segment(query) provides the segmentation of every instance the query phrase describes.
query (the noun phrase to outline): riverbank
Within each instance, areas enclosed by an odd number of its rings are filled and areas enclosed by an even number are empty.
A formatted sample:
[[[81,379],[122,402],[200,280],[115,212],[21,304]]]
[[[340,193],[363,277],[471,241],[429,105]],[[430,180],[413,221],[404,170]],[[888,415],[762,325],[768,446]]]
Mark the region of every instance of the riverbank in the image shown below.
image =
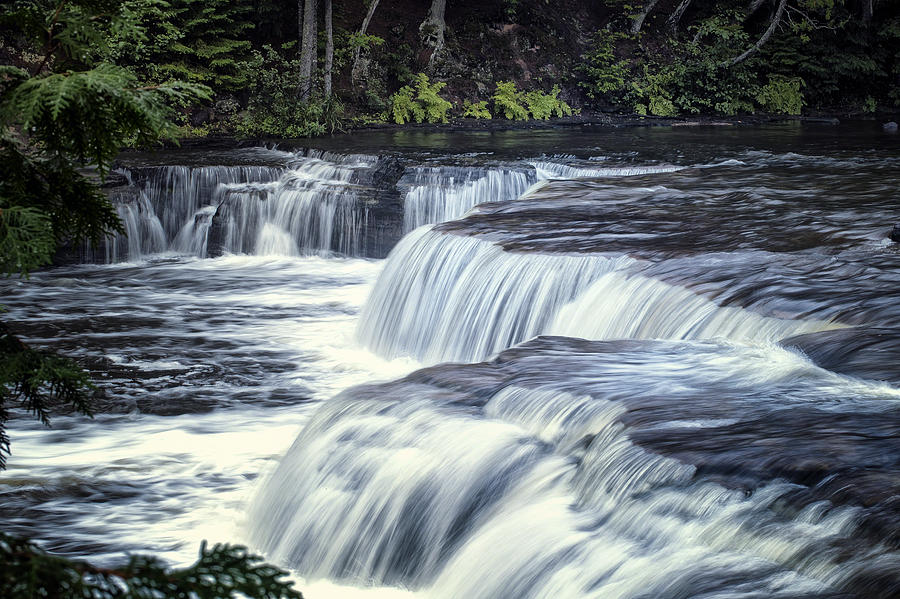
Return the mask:
[[[301,138],[245,137],[226,131],[180,137],[177,141],[165,144],[161,147],[168,150],[176,148],[232,149],[246,147],[277,145],[286,148],[317,147],[319,141],[325,139],[338,139],[344,136],[368,132],[425,134],[432,133],[495,133],[515,131],[535,131],[619,128],[662,127],[735,127],[739,128],[794,124],[821,126],[856,125],[882,127],[891,122],[900,121],[900,112],[885,112],[872,115],[865,115],[843,112],[819,113],[799,116],[779,115],[745,115],[738,117],[725,117],[713,115],[696,115],[680,117],[666,117],[593,111],[582,111],[579,115],[543,120],[516,121],[503,119],[452,119],[447,123],[372,123],[315,137]]]

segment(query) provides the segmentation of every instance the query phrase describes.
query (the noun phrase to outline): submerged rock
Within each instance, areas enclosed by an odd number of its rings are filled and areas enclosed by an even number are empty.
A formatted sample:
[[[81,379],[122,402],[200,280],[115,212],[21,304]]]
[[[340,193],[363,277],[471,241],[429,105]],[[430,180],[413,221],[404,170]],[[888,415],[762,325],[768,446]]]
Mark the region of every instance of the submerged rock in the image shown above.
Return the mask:
[[[900,386],[900,329],[892,328],[850,328],[818,332],[791,337],[780,342],[782,346],[800,351],[820,367],[839,373],[874,381],[881,381]]]
[[[894,133],[898,131],[898,124],[895,122],[891,121],[883,124],[883,129],[885,132]]]

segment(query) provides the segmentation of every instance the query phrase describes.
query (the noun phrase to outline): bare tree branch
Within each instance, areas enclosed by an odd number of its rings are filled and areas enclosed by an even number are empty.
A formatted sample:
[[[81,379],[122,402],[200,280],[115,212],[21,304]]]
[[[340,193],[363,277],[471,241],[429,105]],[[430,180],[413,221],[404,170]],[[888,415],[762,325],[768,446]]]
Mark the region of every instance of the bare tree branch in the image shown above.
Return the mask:
[[[670,32],[673,36],[677,34],[679,23],[684,13],[693,1],[691,0],[682,0],[667,20],[666,25]]]
[[[722,67],[731,67],[736,65],[745,60],[760,50],[760,49],[769,39],[773,34],[780,22],[785,11],[787,0],[780,0],[775,13],[767,29],[756,43],[744,52],[738,56],[722,63]]]
[[[646,18],[658,2],[658,0],[651,0],[643,7],[642,12],[635,16],[631,28],[631,33],[635,34],[639,33]]]
[[[360,59],[361,47],[357,46],[354,51],[353,56],[353,61],[351,71],[351,81],[354,86],[359,79],[360,71]],[[359,33],[360,36],[365,35],[373,15],[380,0],[371,0],[367,13],[362,23]]]

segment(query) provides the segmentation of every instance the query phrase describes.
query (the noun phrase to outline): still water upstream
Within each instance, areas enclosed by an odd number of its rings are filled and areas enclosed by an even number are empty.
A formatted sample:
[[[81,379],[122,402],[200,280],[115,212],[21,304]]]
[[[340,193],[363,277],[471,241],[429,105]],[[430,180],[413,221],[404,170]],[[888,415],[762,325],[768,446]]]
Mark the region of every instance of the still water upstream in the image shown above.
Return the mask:
[[[13,456],[0,478],[0,513],[5,529],[37,539],[49,550],[111,562],[124,552],[156,552],[175,563],[191,562],[200,540],[242,542],[297,573],[306,597],[346,597],[357,593],[429,597],[616,597],[705,598],[894,597],[900,595],[900,248],[887,237],[899,214],[900,140],[865,124],[832,126],[650,128],[453,134],[374,132],[321,140],[315,149],[183,150],[122,158],[118,209],[130,235],[80,253],[89,263],[61,266],[0,285],[11,322],[33,344],[73,356],[94,372],[100,390],[95,419],[59,414],[49,432],[20,413],[10,422]]]

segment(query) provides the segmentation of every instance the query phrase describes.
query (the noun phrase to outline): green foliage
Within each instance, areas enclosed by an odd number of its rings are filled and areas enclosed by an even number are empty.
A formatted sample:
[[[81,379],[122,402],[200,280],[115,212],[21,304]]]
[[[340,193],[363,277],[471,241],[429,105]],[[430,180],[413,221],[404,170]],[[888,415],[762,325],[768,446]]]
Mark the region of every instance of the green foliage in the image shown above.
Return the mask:
[[[469,100],[465,100],[463,104],[463,118],[488,119],[493,118],[487,107],[487,101],[470,102]]]
[[[0,266],[3,275],[27,276],[30,271],[49,262],[58,244],[65,241],[98,240],[111,233],[123,231],[115,210],[103,193],[80,171],[94,167],[102,179],[111,160],[127,142],[149,144],[172,135],[172,104],[208,96],[206,88],[177,82],[146,87],[129,70],[103,61],[116,35],[135,31],[133,14],[121,11],[121,4],[102,0],[21,0],[14,5],[12,13],[21,19],[23,33],[30,34],[41,61],[30,76],[25,71],[7,66],[0,69]],[[5,432],[9,402],[19,402],[47,425],[51,403],[62,402],[86,413],[89,384],[86,374],[71,361],[26,347],[4,324],[0,323],[0,469],[4,466],[10,443]]]
[[[569,105],[558,98],[560,91],[559,85],[554,85],[550,93],[545,93],[537,91],[530,91],[525,94],[525,102],[532,118],[546,120],[554,115],[558,117],[570,116],[573,114],[573,110]]]
[[[423,73],[418,73],[415,81],[416,87],[404,86],[390,97],[390,110],[395,122],[402,125],[413,120],[418,123],[426,122],[433,123],[444,123],[448,122],[447,114],[452,106],[450,102],[440,97],[439,93],[447,84],[442,82],[429,83],[428,77]]]
[[[127,563],[110,568],[101,568],[84,561],[68,559],[48,554],[30,542],[0,533],[0,596],[10,599],[30,599],[36,597],[52,597],[60,599],[106,599],[123,598],[216,599],[246,597],[252,599],[302,599],[302,595],[293,588],[293,582],[286,580],[287,572],[262,562],[261,558],[250,553],[242,546],[218,544],[209,549],[205,542],[201,545],[197,562],[186,568],[169,568],[156,558],[137,555],[130,556]]]
[[[581,56],[582,63],[575,68],[587,79],[578,84],[592,100],[618,100],[630,75],[628,62],[617,58],[616,49],[620,42],[630,40],[631,36],[623,33],[600,30],[593,36],[590,51]]]
[[[31,139],[45,151],[56,156],[70,156],[82,163],[94,163],[103,170],[125,142],[149,146],[161,137],[174,137],[174,131],[171,121],[173,113],[172,105],[210,97],[205,87],[177,82],[144,87],[130,70],[108,64],[100,64],[94,69],[78,72],[64,72],[29,78],[4,93],[0,107],[0,125],[17,126],[30,133]]]
[[[411,86],[403,86],[389,98],[391,115],[397,124],[404,124],[413,120],[419,123],[423,122],[425,115],[424,110],[413,97],[414,91]]]
[[[335,70],[339,70],[352,64],[353,56],[356,51],[365,52],[384,45],[384,38],[375,35],[361,34],[357,31],[348,31],[344,29],[337,29],[334,33],[334,46],[333,65]]]
[[[0,23],[13,26],[31,39],[43,42],[52,39],[44,48],[44,61],[35,73],[39,73],[44,66],[52,65],[53,69],[59,72],[71,69],[77,70],[98,62],[110,62],[121,53],[123,40],[134,40],[128,44],[146,43],[147,37],[142,23],[145,13],[161,0],[74,0],[70,1],[54,0],[16,0],[0,14]]]
[[[497,83],[492,98],[494,102],[495,110],[503,114],[505,118],[513,120],[527,120],[531,118],[546,120],[555,115],[559,117],[572,115],[574,111],[569,105],[558,98],[561,89],[555,84],[550,93],[535,91],[524,92],[517,89],[515,83],[511,81],[502,81]]]
[[[670,88],[675,76],[674,72],[668,68],[662,68],[654,73],[646,63],[643,67],[643,77],[631,81],[631,89],[628,97],[632,103],[636,113],[644,115],[649,114],[657,116],[676,116],[677,112],[672,100],[672,92]]]
[[[250,17],[255,7],[247,1],[214,0],[144,0],[145,7],[141,14],[141,23],[147,34],[145,39],[121,39],[117,54],[120,62],[134,69],[150,81],[161,82],[177,79],[212,86],[218,93],[240,91],[248,84],[251,74],[240,67],[249,59],[251,44],[246,38],[247,31],[255,27]]]
[[[527,120],[529,116],[528,109],[524,106],[525,100],[525,93],[517,90],[514,81],[501,81],[496,84],[495,92],[492,96],[494,103],[495,111],[501,113],[506,119],[515,120]]]
[[[50,424],[50,407],[61,403],[69,405],[79,412],[90,415],[87,393],[93,388],[86,373],[76,364],[70,360],[50,353],[29,348],[10,331],[5,323],[0,322],[0,470],[5,469],[10,442],[5,430],[10,415],[7,406],[11,403],[18,403],[46,425]]]
[[[804,81],[798,77],[787,77],[779,75],[770,75],[768,84],[762,87],[757,94],[757,100],[762,107],[771,112],[792,115],[799,115],[803,105],[803,96],[801,90]]]
[[[297,138],[313,136],[342,129],[343,107],[337,98],[323,99],[314,96],[304,103],[297,99],[297,91],[300,87],[299,60],[285,58],[271,46],[264,46],[262,52],[253,50],[249,60],[241,65],[241,69],[251,74],[248,90],[250,94],[247,111],[238,117],[234,128],[240,133],[247,136],[263,136]]]

